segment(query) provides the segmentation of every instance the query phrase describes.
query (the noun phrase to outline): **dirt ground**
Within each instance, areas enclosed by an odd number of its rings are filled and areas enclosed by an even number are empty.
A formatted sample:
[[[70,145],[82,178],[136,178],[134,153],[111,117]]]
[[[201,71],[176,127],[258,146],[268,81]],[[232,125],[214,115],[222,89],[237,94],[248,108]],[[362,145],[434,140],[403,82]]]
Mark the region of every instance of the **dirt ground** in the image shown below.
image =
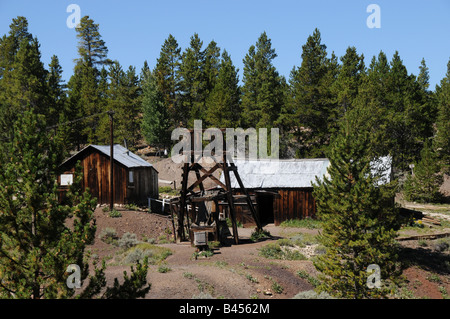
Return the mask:
[[[289,260],[267,259],[259,255],[260,248],[280,238],[287,238],[299,233],[310,233],[317,234],[318,230],[276,227],[268,224],[263,228],[269,231],[273,239],[254,243],[249,240],[253,228],[238,228],[240,244],[224,246],[214,250],[214,254],[209,257],[192,258],[196,249],[188,243],[173,243],[171,219],[167,216],[152,214],[142,211],[132,211],[119,208],[122,217],[112,218],[100,208],[96,208],[95,214],[97,229],[97,236],[106,228],[116,229],[118,238],[129,232],[137,235],[139,240],[153,239],[156,245],[168,248],[173,253],[163,262],[168,272],[159,272],[160,265],[149,265],[148,278],[151,288],[146,299],[189,299],[206,294],[214,298],[239,299],[286,299],[294,297],[298,292],[313,290],[313,285],[306,279],[298,277],[298,270],[306,273],[312,278],[317,277],[317,272],[311,260]],[[425,241],[415,240],[400,241],[400,258],[404,266],[403,273],[405,281],[395,298],[425,298],[438,299],[447,298],[450,291],[450,259],[449,250],[443,253],[434,250],[436,240]],[[139,153],[159,171],[160,186],[175,186],[166,182],[174,181],[178,189],[181,185],[181,164],[174,163],[172,159],[149,155],[150,149],[142,149]],[[123,278],[123,271],[129,271],[130,267],[114,264],[114,257],[121,252],[120,248],[96,238],[95,242],[87,248],[100,259],[108,260],[106,273],[109,284],[116,278]],[[419,205],[404,202],[400,199],[402,206],[422,211],[431,217],[450,222],[450,206],[438,207],[431,205]],[[450,228],[441,227],[437,229],[402,229],[401,237],[424,233],[450,231]],[[442,192],[450,192],[450,178],[446,177]],[[207,188],[215,185],[208,178],[205,182]],[[217,170],[214,175],[219,178]]]
[[[130,267],[116,264],[111,261],[122,249],[112,244],[107,244],[98,238],[98,234],[106,227],[115,229],[119,237],[128,232],[138,235],[139,240],[153,238],[158,246],[169,248],[172,253],[163,264],[170,270],[166,272],[158,271],[159,265],[150,265],[147,278],[152,287],[146,299],[189,299],[201,296],[201,292],[214,298],[237,299],[286,299],[294,297],[299,292],[313,289],[312,284],[298,276],[297,272],[301,270],[313,277],[318,276],[311,260],[301,260],[291,261],[287,260],[267,259],[259,255],[259,248],[280,238],[286,238],[299,233],[310,233],[317,234],[319,230],[277,227],[269,224],[264,227],[275,238],[255,243],[249,241],[252,228],[238,228],[240,244],[220,247],[214,250],[214,255],[207,257],[192,258],[196,249],[188,243],[172,243],[172,224],[169,217],[145,212],[120,209],[121,217],[112,218],[100,208],[96,208],[95,215],[97,228],[97,239],[88,249],[100,259],[104,258],[108,261],[106,272],[108,283],[112,283],[114,278],[122,278],[124,270],[129,272]],[[403,271],[406,280],[398,298],[421,298],[442,299],[450,289],[449,256],[432,251],[431,244],[428,248],[420,246],[417,240],[402,241],[402,257],[409,265]],[[274,283],[281,287],[279,291],[274,291]]]

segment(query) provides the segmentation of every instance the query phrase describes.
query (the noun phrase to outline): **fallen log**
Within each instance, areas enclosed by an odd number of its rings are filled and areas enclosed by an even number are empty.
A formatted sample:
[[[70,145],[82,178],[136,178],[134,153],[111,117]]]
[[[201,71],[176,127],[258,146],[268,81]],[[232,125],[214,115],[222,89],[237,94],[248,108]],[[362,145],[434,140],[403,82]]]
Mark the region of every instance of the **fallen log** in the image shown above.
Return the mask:
[[[422,220],[423,222],[430,223],[434,225],[436,225],[440,226],[441,224],[441,222],[440,221],[430,217],[423,217]]]
[[[422,235],[417,235],[405,237],[399,237],[395,240],[400,241],[414,240],[425,239],[435,239],[439,238],[450,237],[450,232],[445,232],[447,233],[428,234]]]

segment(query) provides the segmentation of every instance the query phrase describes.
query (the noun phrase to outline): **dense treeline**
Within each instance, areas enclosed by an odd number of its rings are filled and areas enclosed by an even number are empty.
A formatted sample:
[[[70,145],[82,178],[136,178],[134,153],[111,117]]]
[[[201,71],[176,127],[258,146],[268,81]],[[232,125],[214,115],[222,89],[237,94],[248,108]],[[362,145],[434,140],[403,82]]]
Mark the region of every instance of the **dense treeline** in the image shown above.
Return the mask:
[[[139,72],[134,66],[123,67],[120,63],[109,59],[107,45],[102,39],[99,27],[90,17],[84,16],[76,29],[78,40],[78,55],[71,78],[66,84],[62,79],[62,70],[57,57],[53,56],[47,69],[41,61],[38,39],[29,32],[26,17],[13,18],[9,33],[0,38],[0,139],[4,141],[14,137],[14,124],[27,109],[45,116],[48,128],[64,141],[65,151],[77,149],[88,143],[109,143],[109,120],[105,113],[108,109],[115,111],[115,143],[121,143],[125,140],[132,150],[143,140],[152,145],[160,147],[170,146],[170,131],[176,127],[191,127],[195,119],[203,120],[203,127],[279,127],[281,134],[281,156],[286,157],[326,157],[330,141],[345,125],[349,132],[368,132],[370,139],[368,152],[371,156],[392,155],[396,168],[407,172],[413,163],[416,173],[405,185],[409,198],[419,201],[424,190],[416,191],[427,179],[435,194],[444,173],[449,172],[450,146],[450,60],[446,76],[434,90],[430,89],[428,67],[423,59],[417,76],[408,72],[398,52],[389,58],[382,50],[366,67],[363,54],[350,46],[341,58],[329,52],[317,29],[308,37],[299,54],[298,66],[294,66],[288,79],[279,74],[274,65],[277,54],[267,33],[263,32],[243,58],[243,73],[242,81],[229,53],[213,41],[205,45],[197,33],[191,37],[189,47],[182,49],[173,35],[169,35],[162,45],[160,53],[152,69],[147,61]]]

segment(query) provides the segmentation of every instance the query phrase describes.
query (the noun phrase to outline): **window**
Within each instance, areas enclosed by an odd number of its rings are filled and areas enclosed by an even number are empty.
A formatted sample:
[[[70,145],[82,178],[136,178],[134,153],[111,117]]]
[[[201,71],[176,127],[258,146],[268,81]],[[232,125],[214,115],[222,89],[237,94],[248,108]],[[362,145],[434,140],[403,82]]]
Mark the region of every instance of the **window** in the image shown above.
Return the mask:
[[[63,174],[61,175],[60,176],[60,185],[63,186],[68,186],[72,184],[73,182],[73,175],[71,174]]]
[[[129,184],[133,184],[134,182],[134,173],[131,169],[129,172],[129,177],[128,182]]]

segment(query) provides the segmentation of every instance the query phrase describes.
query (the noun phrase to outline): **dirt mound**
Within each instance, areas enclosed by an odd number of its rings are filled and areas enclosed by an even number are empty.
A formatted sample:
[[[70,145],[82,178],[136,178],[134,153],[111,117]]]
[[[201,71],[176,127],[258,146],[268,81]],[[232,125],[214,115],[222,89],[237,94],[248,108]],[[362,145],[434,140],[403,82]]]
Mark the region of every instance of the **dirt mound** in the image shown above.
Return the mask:
[[[153,165],[158,172],[159,186],[174,186],[168,183],[175,181],[176,188],[179,189],[181,188],[182,178],[182,173],[183,163],[176,163],[171,157],[165,158],[157,156],[153,156],[149,157],[146,157],[146,160]],[[203,183],[205,188],[215,187],[216,185],[212,180],[208,178]],[[190,172],[188,183],[191,184],[196,180],[196,176],[194,172]],[[202,166],[208,171],[213,165],[209,163],[202,163]],[[216,170],[213,174],[216,178],[220,178],[220,170]],[[203,175],[203,172],[199,174]]]

